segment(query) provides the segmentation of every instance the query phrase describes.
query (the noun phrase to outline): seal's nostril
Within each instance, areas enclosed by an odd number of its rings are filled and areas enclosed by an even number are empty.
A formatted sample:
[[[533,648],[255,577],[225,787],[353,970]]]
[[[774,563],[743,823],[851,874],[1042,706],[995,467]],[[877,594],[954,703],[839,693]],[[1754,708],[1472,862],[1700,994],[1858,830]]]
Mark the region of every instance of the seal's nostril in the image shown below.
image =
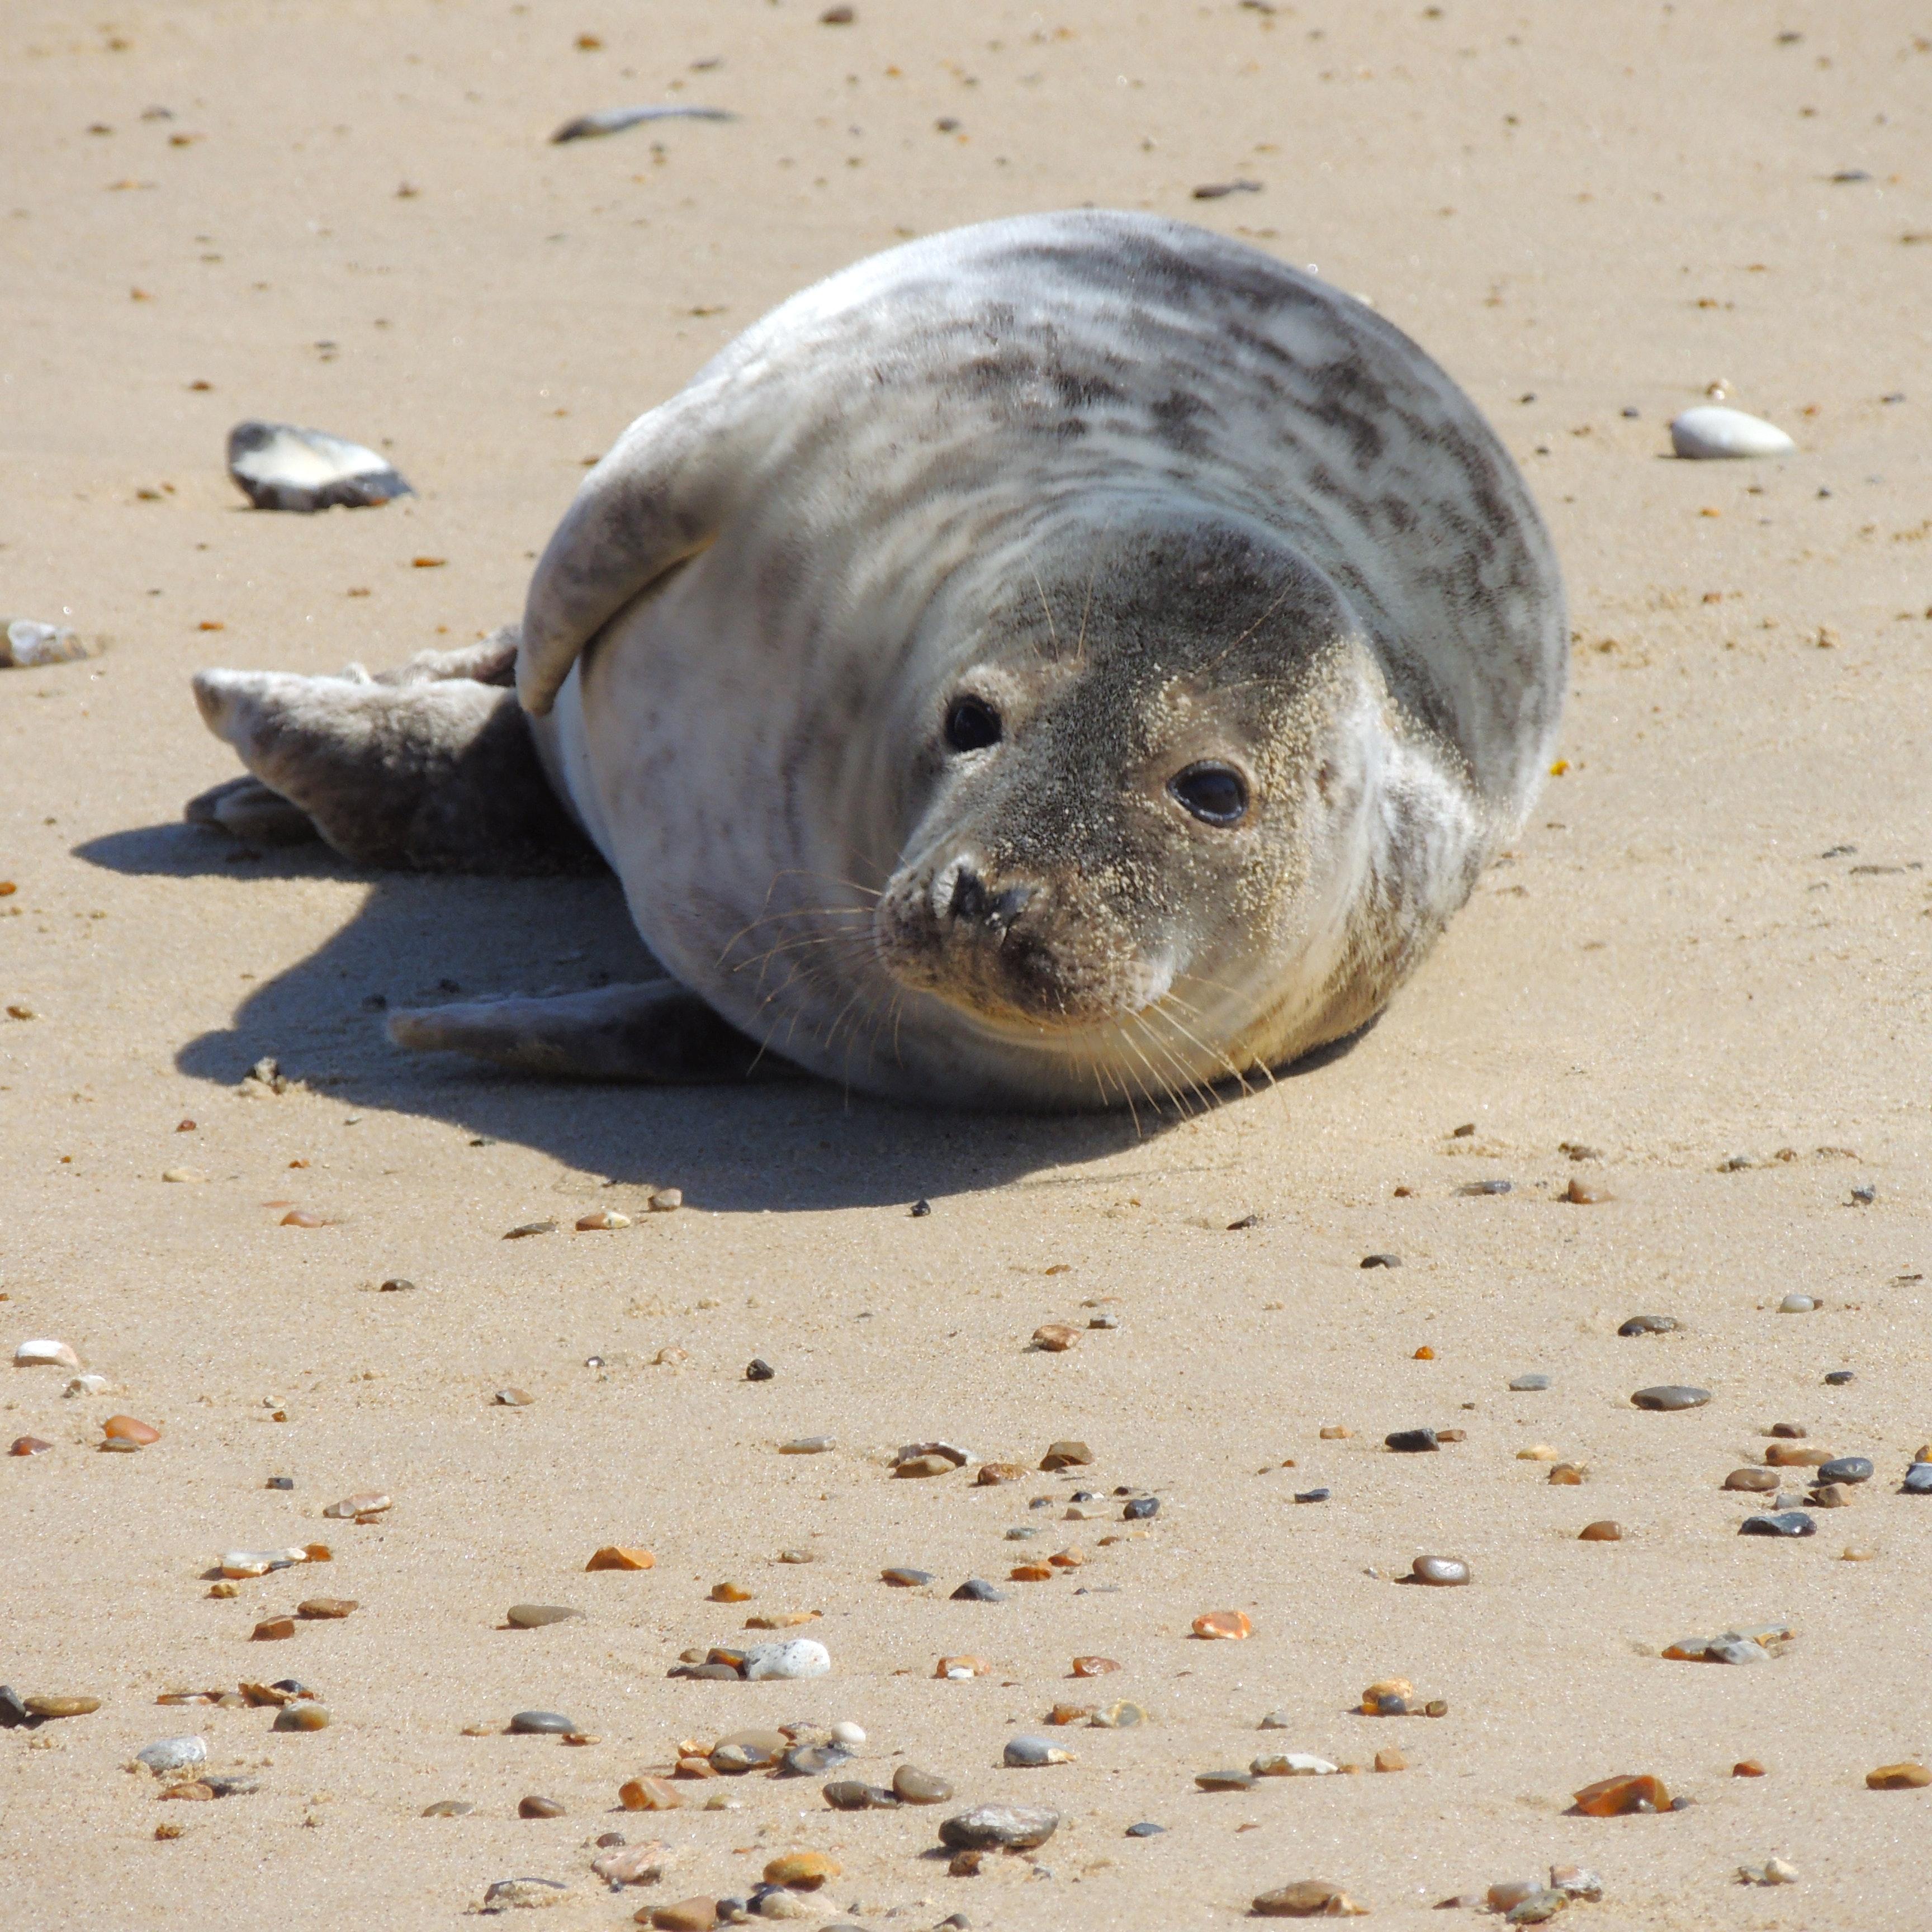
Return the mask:
[[[982,880],[970,867],[962,866],[955,874],[947,910],[954,920],[979,920],[986,915],[988,899]]]

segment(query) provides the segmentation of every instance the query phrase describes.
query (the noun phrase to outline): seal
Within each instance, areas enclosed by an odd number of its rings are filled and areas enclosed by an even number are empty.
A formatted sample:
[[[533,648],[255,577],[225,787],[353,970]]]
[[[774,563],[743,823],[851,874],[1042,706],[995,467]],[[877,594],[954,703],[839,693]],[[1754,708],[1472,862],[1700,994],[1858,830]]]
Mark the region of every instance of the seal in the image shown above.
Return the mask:
[[[628,431],[587,477],[535,571],[522,622],[469,652],[422,658],[382,680],[206,671],[195,685],[204,716],[254,774],[190,808],[214,822],[272,818],[285,800],[353,860],[478,870],[579,862],[586,841],[619,876],[638,931],[670,978],[554,999],[472,1003],[394,1016],[398,1042],[577,1076],[706,1078],[781,1060],[868,1091],[945,1105],[1064,1108],[1185,1097],[1279,1066],[1364,1027],[1415,967],[1528,809],[1549,760],[1566,678],[1568,625],[1555,554],[1520,473],[1472,403],[1413,342],[1366,306],[1240,242],[1151,215],[1083,211],[1024,217],[937,235],[861,262],[784,302]]]

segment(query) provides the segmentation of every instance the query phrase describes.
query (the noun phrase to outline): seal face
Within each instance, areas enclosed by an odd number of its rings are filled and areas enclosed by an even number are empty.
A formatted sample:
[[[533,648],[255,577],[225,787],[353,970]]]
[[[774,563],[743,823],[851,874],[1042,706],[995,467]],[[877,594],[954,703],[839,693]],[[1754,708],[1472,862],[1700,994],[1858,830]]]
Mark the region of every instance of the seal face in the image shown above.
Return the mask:
[[[1083,212],[1023,218],[938,236],[864,262],[784,303],[628,431],[587,478],[534,574],[522,627],[472,678],[514,680],[549,782],[622,880],[640,933],[677,982],[759,1048],[858,1088],[955,1104],[1088,1106],[1181,1094],[1278,1065],[1364,1024],[1418,962],[1528,808],[1548,758],[1565,681],[1568,625],[1554,555],[1518,472],[1468,398],[1412,342],[1366,307],[1237,242],[1148,215]],[[703,1026],[658,987],[399,1024],[398,1037],[566,1070],[688,1078]],[[389,770],[460,772],[488,802],[508,795],[453,742],[458,716],[501,724],[502,690],[454,702],[369,692],[353,702],[380,711]],[[205,712],[272,788],[311,811],[291,771],[304,731],[237,723],[236,673],[199,686]],[[405,850],[441,852],[466,811],[430,813],[436,788],[418,782]]]

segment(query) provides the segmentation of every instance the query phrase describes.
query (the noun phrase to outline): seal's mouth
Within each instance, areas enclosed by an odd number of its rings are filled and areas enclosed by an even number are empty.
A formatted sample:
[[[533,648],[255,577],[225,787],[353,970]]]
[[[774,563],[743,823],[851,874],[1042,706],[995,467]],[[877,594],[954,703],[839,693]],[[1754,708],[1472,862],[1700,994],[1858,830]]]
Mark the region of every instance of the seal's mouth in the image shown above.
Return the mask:
[[[902,871],[888,886],[874,914],[874,940],[881,964],[900,983],[935,995],[997,1031],[1035,1040],[1042,1031],[1070,1034],[1128,1019],[1159,1004],[1172,988],[1177,969],[1172,958],[1149,957],[1088,887],[1004,871],[980,854],[967,852]]]

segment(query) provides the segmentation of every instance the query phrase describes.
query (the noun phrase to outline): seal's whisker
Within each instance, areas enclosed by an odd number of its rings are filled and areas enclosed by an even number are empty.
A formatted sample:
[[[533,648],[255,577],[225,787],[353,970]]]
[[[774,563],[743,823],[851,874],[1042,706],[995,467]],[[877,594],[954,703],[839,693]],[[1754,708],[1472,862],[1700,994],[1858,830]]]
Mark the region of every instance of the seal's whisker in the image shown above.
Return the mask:
[[[1047,623],[1054,660],[1057,664],[1059,658],[1057,633],[1051,607],[1038,571],[1035,566],[1031,573]]]

